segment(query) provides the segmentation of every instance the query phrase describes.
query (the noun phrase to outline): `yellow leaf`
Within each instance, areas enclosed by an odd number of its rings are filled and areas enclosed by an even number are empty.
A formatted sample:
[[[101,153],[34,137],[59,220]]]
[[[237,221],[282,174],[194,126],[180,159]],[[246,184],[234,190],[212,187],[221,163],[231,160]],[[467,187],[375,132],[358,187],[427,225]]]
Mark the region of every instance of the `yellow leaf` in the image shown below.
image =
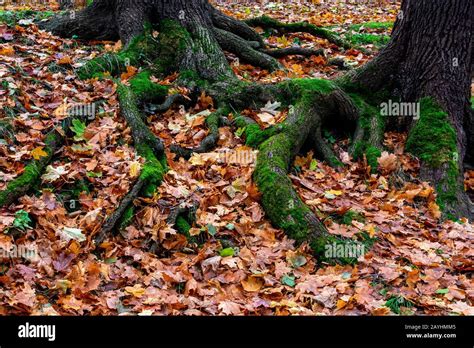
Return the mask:
[[[441,217],[441,213],[440,208],[436,202],[434,201],[432,201],[428,203],[428,209],[430,213],[435,219],[439,219]]]
[[[347,302],[343,300],[339,299],[337,302],[336,307],[337,309],[341,309],[345,307],[347,304]]]
[[[296,75],[304,75],[304,72],[302,66],[298,64],[293,64],[291,67],[291,68]]]
[[[65,56],[60,59],[59,58],[58,64],[61,65],[72,65],[73,62],[72,61],[71,57],[66,55],[67,56]]]
[[[35,160],[39,160],[44,157],[47,157],[48,155],[48,153],[43,150],[45,148],[43,147],[38,147],[31,151],[31,154]]]
[[[133,287],[125,287],[125,291],[130,294],[134,296],[139,298],[142,297],[145,291],[145,289],[140,286],[142,285],[137,284]]]
[[[343,192],[339,190],[328,190],[330,191],[326,191],[325,193],[330,194],[337,196],[339,196],[343,194]]]
[[[137,177],[140,174],[141,170],[141,165],[139,162],[135,161],[130,165],[129,175],[133,178]]]
[[[260,290],[264,283],[263,279],[260,278],[253,275],[250,275],[246,280],[242,280],[241,283],[245,291],[252,292],[256,292]]]

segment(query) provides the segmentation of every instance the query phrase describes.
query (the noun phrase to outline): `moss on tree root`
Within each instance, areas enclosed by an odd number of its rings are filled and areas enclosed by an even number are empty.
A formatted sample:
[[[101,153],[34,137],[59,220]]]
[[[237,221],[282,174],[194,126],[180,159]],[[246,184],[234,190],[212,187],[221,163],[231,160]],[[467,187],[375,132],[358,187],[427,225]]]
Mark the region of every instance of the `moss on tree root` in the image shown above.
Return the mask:
[[[277,20],[273,18],[266,16],[262,16],[244,21],[249,25],[255,27],[270,28],[275,29],[282,32],[306,32],[318,37],[325,38],[330,42],[344,48],[350,48],[351,45],[334,33],[329,30],[306,22],[288,23],[284,23]]]
[[[293,239],[298,243],[307,242],[320,260],[324,260],[324,254],[329,243],[333,242],[325,227],[319,220],[313,212],[301,199],[295,190],[291,181],[287,175],[292,160],[302,146],[315,124],[321,123],[321,109],[325,109],[325,99],[336,90],[337,86],[327,80],[313,80],[309,79],[285,82],[282,88],[292,90],[294,100],[289,101],[294,104],[287,119],[281,126],[278,132],[271,134],[269,138],[260,143],[260,139],[265,138],[264,132],[256,128],[254,124],[245,124],[245,119],[237,119],[238,124],[250,129],[245,132],[259,141],[252,140],[253,145],[258,145],[259,153],[254,174],[254,179],[262,195],[262,205],[274,225],[285,230],[289,237]],[[344,261],[336,258],[332,261],[344,263]]]
[[[46,136],[44,143],[45,145],[43,149],[46,155],[37,160],[32,160],[25,168],[22,174],[7,185],[6,189],[0,192],[0,207],[11,204],[20,197],[24,195],[40,182],[40,179],[47,165],[51,162],[54,154],[60,146],[64,139],[62,134],[55,130]],[[72,117],[63,121],[63,133],[67,133],[73,119]]]
[[[150,75],[164,76],[174,71],[178,70],[181,57],[183,56],[190,39],[189,33],[178,23],[167,19],[160,22],[160,26],[156,29],[161,33],[155,39],[154,34],[154,28],[149,24],[145,25],[143,34],[134,38],[127,47],[115,54],[105,54],[88,62],[82,67],[78,69],[77,74],[81,79],[87,79],[97,77],[102,78],[106,72],[114,77],[126,71],[128,66],[149,66],[150,70],[146,70],[141,76],[137,76],[136,84],[140,79],[147,89],[143,96],[147,96],[150,92],[157,91],[158,87],[154,86],[149,80]],[[142,96],[142,87],[138,85],[137,94],[138,98]]]
[[[424,98],[420,100],[421,108],[421,113],[420,118],[410,132],[406,145],[406,150],[421,160],[423,166],[427,167],[426,170],[422,169],[422,174],[436,176],[438,180],[435,184],[438,195],[437,201],[443,211],[447,211],[448,207],[457,203],[460,196],[459,193],[464,191],[463,185],[460,181],[461,174],[459,166],[459,154],[457,146],[457,138],[456,131],[450,122],[447,114],[432,98]]]
[[[160,185],[167,170],[166,158],[164,152],[161,142],[149,129],[144,122],[140,113],[137,107],[137,98],[131,88],[119,83],[117,90],[122,114],[126,120],[128,125],[131,129],[135,148],[138,154],[146,160],[145,164],[137,181],[129,193],[124,197],[116,210],[105,221],[101,231],[95,239],[96,245],[100,245],[107,235],[118,225],[123,227],[132,220],[134,211],[133,204],[134,199],[140,195],[145,196],[153,196],[158,186]]]

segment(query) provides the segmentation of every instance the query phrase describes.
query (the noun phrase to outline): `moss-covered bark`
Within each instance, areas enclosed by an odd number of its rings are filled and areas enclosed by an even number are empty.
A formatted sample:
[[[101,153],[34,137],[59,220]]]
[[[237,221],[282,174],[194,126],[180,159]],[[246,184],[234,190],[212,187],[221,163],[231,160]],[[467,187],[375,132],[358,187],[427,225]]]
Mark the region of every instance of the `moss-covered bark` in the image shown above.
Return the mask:
[[[0,207],[6,206],[13,203],[16,200],[30,191],[33,187],[41,182],[41,177],[47,165],[52,161],[54,153],[60,148],[64,140],[64,134],[69,134],[69,127],[71,126],[73,118],[71,117],[63,121],[61,133],[56,130],[54,130],[45,137],[43,149],[47,155],[37,160],[33,160],[28,164],[26,166],[22,174],[8,184],[6,189],[0,192]]]

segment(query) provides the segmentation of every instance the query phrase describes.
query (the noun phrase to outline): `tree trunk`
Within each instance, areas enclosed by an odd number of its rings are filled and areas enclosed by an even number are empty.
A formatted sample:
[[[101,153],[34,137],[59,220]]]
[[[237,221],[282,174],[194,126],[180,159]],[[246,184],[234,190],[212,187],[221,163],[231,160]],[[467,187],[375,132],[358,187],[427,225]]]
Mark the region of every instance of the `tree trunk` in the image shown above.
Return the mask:
[[[417,121],[405,118],[394,123],[399,126],[407,126],[411,130],[407,149],[422,159],[421,178],[437,185],[440,203],[446,208],[446,212],[455,216],[472,216],[471,205],[463,187],[463,166],[468,150],[473,151],[472,122],[472,113],[470,99],[471,73],[473,66],[474,14],[474,2],[462,0],[435,0],[429,1],[405,0],[395,25],[390,43],[380,54],[355,76],[354,82],[365,89],[375,91],[388,88],[391,95],[404,102],[416,102],[425,97],[430,97],[440,108],[439,112],[448,113],[444,124],[441,115],[435,116],[436,112],[432,103],[421,103],[421,119]],[[455,135],[451,140],[450,129],[454,129]],[[432,124],[436,118],[438,124]]]
[[[60,9],[64,10],[69,9],[73,9],[75,5],[75,1],[73,0],[60,0],[59,3]]]

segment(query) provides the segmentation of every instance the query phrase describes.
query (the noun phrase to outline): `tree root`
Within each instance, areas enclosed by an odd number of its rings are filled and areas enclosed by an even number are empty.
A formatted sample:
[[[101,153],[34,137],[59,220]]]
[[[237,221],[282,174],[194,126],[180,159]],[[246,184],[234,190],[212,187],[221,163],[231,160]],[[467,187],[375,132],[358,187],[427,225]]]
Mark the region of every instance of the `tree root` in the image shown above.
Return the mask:
[[[20,197],[28,193],[39,181],[48,164],[52,161],[54,155],[60,148],[64,142],[65,136],[66,134],[70,134],[70,128],[73,120],[79,118],[75,116],[72,116],[62,121],[61,129],[56,129],[56,128],[47,135],[44,141],[44,150],[47,155],[37,160],[33,160],[25,167],[24,171],[20,176],[9,183],[6,189],[0,192],[0,207],[7,206],[13,203]]]
[[[165,112],[171,108],[174,104],[179,103],[183,103],[186,101],[186,97],[180,94],[174,94],[169,96],[168,96],[163,103],[158,105],[156,104],[150,104],[146,106],[146,110],[148,113]]]
[[[189,159],[193,153],[205,153],[213,150],[216,146],[219,139],[219,127],[221,123],[221,118],[227,116],[227,108],[221,108],[209,115],[206,119],[206,124],[209,130],[209,134],[204,138],[198,146],[192,149],[188,149],[181,147],[177,145],[172,145],[170,148],[171,151],[176,154],[178,158]]]
[[[218,28],[234,34],[248,41],[258,43],[255,48],[261,48],[265,47],[262,37],[251,28],[245,23],[228,16],[217,10],[212,7],[212,18],[214,25]]]
[[[182,204],[172,209],[169,214],[167,220],[167,224],[171,226],[175,226],[178,232],[186,236],[188,240],[191,238],[189,231],[196,219],[196,212],[199,207],[199,202],[196,201],[191,204]]]
[[[85,40],[108,40],[115,41],[119,39],[118,28],[115,18],[115,13],[111,11],[108,1],[94,1],[91,5],[81,11],[72,11],[60,16],[55,17],[45,23],[40,23],[40,28],[51,32],[59,36],[76,36]]]
[[[325,54],[323,49],[309,49],[301,47],[287,47],[289,48],[277,49],[265,49],[261,51],[266,54],[275,58],[279,58],[284,57],[290,55],[297,55],[309,57],[312,56],[321,56],[325,57]]]
[[[261,67],[270,71],[280,70],[284,68],[282,66],[277,60],[270,56],[254,49],[250,46],[248,42],[236,35],[217,28],[214,31],[218,42],[222,49],[226,50],[235,54],[250,64],[256,66]]]
[[[133,202],[139,195],[145,184],[144,180],[140,178],[135,184],[130,192],[123,198],[118,207],[107,219],[103,225],[100,232],[95,239],[95,245],[99,246],[118,224],[126,212],[131,206]]]
[[[95,240],[97,246],[112,232],[129,208],[135,199],[140,195],[152,195],[161,182],[167,169],[163,143],[149,129],[144,122],[142,117],[137,107],[137,99],[132,90],[123,84],[119,83],[117,90],[122,114],[131,130],[132,135],[137,153],[147,160],[139,178],[131,190],[123,199],[116,210],[109,216]]]
[[[264,16],[246,20],[245,23],[253,27],[260,27],[266,29],[274,29],[282,33],[303,32],[311,34],[318,37],[326,39],[330,42],[336,45],[347,49],[352,48],[350,44],[331,31],[306,22],[290,23],[284,23],[267,16]]]
[[[254,179],[262,195],[262,204],[265,211],[274,225],[285,230],[289,237],[300,243],[308,242],[315,254],[323,261],[325,251],[329,241],[333,241],[334,237],[330,235],[325,226],[312,211],[309,207],[305,205],[296,192],[291,181],[287,176],[292,160],[302,147],[310,136],[316,134],[311,140],[317,139],[315,143],[320,153],[327,157],[334,164],[339,161],[322,139],[320,134],[323,123],[337,112],[338,108],[333,107],[348,101],[340,97],[344,94],[334,85],[327,81],[313,80],[296,83],[295,95],[296,101],[286,120],[278,127],[276,132],[258,146],[259,150],[256,168],[254,174]],[[241,119],[236,121],[242,125],[247,122],[247,127],[252,127],[256,125]],[[349,115],[340,115],[346,117]]]

